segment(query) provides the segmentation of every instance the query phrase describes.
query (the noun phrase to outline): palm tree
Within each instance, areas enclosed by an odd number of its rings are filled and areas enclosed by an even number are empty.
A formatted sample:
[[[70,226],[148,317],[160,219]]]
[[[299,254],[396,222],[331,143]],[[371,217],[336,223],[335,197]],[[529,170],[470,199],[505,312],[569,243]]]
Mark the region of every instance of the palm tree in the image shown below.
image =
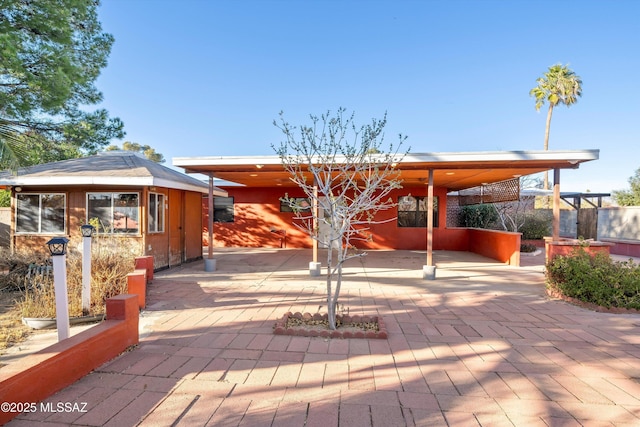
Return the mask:
[[[6,119],[0,118],[0,170],[8,169],[14,172],[18,169],[20,157],[20,149],[22,146],[23,141],[20,140],[19,134],[16,129],[16,123]]]
[[[530,95],[534,97],[536,101],[535,107],[537,111],[548,101],[549,107],[546,122],[544,145],[544,150],[548,150],[548,146],[550,126],[553,109],[557,104],[563,104],[568,107],[577,102],[577,98],[582,95],[582,82],[579,76],[567,66],[557,64],[550,67],[548,71],[541,77],[536,80],[538,85],[530,90]],[[545,191],[549,188],[548,181],[548,173],[545,171],[544,184]]]

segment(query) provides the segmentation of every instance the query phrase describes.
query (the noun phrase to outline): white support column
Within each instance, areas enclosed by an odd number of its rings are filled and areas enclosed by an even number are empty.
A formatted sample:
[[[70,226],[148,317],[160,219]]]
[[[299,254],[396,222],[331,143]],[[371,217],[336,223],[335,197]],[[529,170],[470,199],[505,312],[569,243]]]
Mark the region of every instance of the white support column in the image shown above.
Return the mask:
[[[83,236],[83,245],[82,268],[82,305],[83,315],[88,315],[90,311],[91,301],[91,246],[92,238],[89,236]]]
[[[312,260],[309,264],[309,271],[311,276],[319,276],[321,273],[321,262],[318,261],[318,242],[317,238],[312,240]],[[313,192],[314,196],[312,202],[313,228],[316,238],[318,235],[318,226],[319,228],[318,215],[319,211],[318,206],[318,191],[317,182],[314,181],[314,185]]]
[[[66,263],[66,255],[62,254],[63,255],[53,255],[52,258],[56,308],[56,321],[58,337],[58,341],[61,341],[70,337],[70,333],[68,299],[67,286]]]
[[[554,169],[554,175],[553,198],[553,222],[552,241],[559,241],[560,215],[560,169]]]
[[[205,260],[205,272],[212,272],[216,270],[216,261],[213,256],[213,234],[214,212],[214,182],[213,175],[209,175],[208,202],[208,255]]]
[[[436,273],[436,267],[433,262],[433,205],[434,197],[433,193],[434,177],[434,173],[433,169],[429,169],[427,207],[427,232],[426,236],[427,242],[427,256],[426,265],[423,266],[423,279],[430,280],[434,280]]]

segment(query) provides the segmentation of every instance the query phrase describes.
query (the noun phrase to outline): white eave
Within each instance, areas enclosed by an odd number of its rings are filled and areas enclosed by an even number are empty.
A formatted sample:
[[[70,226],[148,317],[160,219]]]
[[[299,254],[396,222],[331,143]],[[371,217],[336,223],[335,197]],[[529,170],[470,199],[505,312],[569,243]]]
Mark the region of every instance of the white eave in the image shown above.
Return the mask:
[[[595,149],[587,150],[559,150],[545,151],[541,150],[523,151],[497,151],[463,152],[419,153],[408,153],[398,163],[439,163],[460,162],[471,163],[492,161],[505,162],[513,161],[514,162],[526,160],[531,161],[565,161],[572,165],[582,162],[599,159],[599,150]],[[212,156],[190,157],[173,157],[173,165],[187,169],[191,166],[197,166],[252,165],[280,165],[282,161],[278,155],[270,155],[266,156]],[[335,158],[340,161],[340,155]],[[403,157],[399,152],[398,157]]]

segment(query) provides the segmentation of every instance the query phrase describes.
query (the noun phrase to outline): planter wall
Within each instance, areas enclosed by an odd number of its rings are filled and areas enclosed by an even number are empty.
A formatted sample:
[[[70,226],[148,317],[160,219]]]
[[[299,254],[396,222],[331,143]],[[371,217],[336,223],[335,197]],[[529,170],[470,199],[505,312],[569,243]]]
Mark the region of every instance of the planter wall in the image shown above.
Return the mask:
[[[73,383],[101,365],[117,356],[129,347],[138,343],[139,339],[138,331],[139,315],[137,297],[133,295],[119,295],[108,300],[106,306],[107,320],[80,333],[6,366],[0,370],[0,402],[39,402]],[[3,425],[19,414],[13,412],[0,412],[0,425]]]
[[[614,245],[613,243],[597,241],[584,241],[576,239],[562,239],[557,241],[553,241],[550,239],[545,239],[545,257],[547,263],[556,256],[566,256],[571,254],[577,248],[581,247],[588,253],[592,255],[599,253],[603,253],[610,256],[610,248]]]

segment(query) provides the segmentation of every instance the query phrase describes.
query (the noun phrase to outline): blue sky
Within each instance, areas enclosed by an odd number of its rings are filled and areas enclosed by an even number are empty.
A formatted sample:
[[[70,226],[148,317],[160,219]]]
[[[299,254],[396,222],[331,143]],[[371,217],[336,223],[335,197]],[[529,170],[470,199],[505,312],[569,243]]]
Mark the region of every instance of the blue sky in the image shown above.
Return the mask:
[[[259,1],[151,0],[104,0],[98,11],[104,29],[116,38],[108,63],[97,83],[104,96],[103,106],[125,122],[126,140],[152,146],[167,158],[190,156],[271,155],[283,134],[272,124],[281,110],[291,124],[309,124],[309,116],[344,107],[356,115],[356,123],[363,124],[387,114],[386,141],[396,143],[399,132],[407,136],[411,152],[542,150],[547,106],[537,113],[529,93],[537,78],[555,63],[567,64],[583,79],[583,96],[575,106],[554,108],[549,149],[600,149],[600,160],[583,165],[579,170],[562,172],[562,191],[606,192],[629,188],[628,179],[640,166],[640,32],[638,28],[640,1],[489,1],[263,0]]]

